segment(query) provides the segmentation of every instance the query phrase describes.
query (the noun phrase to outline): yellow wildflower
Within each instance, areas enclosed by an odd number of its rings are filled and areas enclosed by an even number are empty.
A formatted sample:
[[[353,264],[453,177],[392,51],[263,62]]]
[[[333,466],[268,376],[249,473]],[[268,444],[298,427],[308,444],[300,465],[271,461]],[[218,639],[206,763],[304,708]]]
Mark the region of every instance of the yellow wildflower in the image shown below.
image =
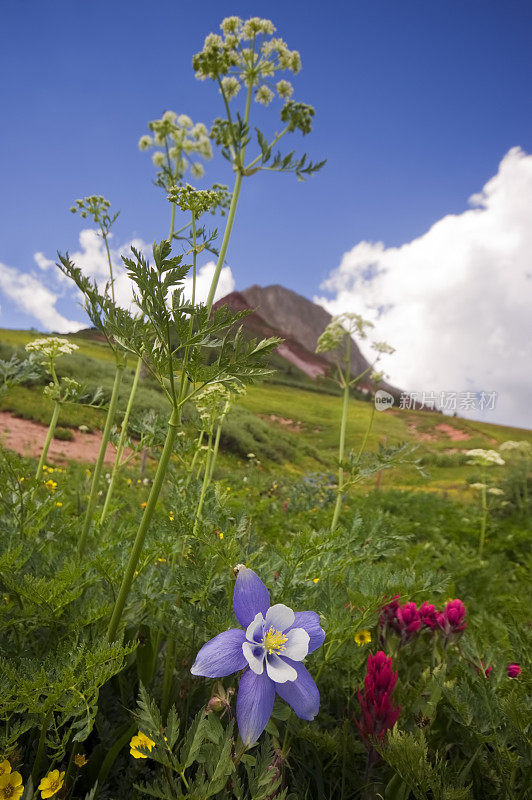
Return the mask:
[[[56,482],[51,479],[47,480],[44,485],[52,492],[54,492],[57,487],[57,482]]]
[[[0,798],[3,800],[19,800],[23,793],[24,789],[22,782],[22,776],[17,772],[6,772],[0,776]]]
[[[81,753],[82,754],[76,754],[74,757],[74,761],[76,765],[80,768],[84,766],[88,763],[87,759],[85,755]]]
[[[90,477],[92,473],[91,474],[91,470],[87,468],[85,471],[86,476],[89,477]]]
[[[141,507],[141,508],[145,509],[147,504],[146,500],[145,502],[140,503]]]
[[[133,736],[130,742],[130,754],[136,759],[149,757],[146,753],[137,748],[141,747],[151,752],[156,743],[139,730],[137,735]]]
[[[64,782],[65,772],[56,769],[51,771],[48,775],[41,779],[38,788],[41,792],[41,798],[50,798],[62,788]]]
[[[6,759],[0,761],[0,776],[7,774],[11,772],[11,766],[10,762]]]
[[[127,485],[130,486],[131,486],[132,482],[131,478],[128,478],[127,481]]]
[[[354,637],[354,641],[356,642],[357,646],[362,646],[371,642],[372,638],[369,630],[365,629],[356,633]]]
[[[318,583],[320,579],[318,578],[314,578],[313,581],[313,583],[317,584]]]
[[[60,507],[59,508],[63,506],[63,503],[59,501],[55,503],[56,507]]]
[[[219,539],[222,540],[223,540],[224,536],[223,532],[219,532]]]

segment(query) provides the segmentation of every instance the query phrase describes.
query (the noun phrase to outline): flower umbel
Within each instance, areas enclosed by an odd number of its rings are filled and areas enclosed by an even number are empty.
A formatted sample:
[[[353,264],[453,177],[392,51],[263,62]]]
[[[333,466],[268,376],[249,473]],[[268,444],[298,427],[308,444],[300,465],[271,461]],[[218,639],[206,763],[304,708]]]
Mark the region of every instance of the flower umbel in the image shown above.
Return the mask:
[[[223,677],[243,669],[237,700],[237,720],[239,731],[245,746],[253,744],[264,730],[271,714],[276,693],[289,704],[299,717],[311,721],[319,711],[319,692],[312,678],[302,662],[305,657],[323,644],[325,636],[315,612],[296,612],[282,604],[270,605],[269,592],[255,572],[243,566],[239,566],[234,592],[234,609],[236,618],[245,629],[231,629],[218,635],[201,648],[191,669],[193,675],[215,678]]]
[[[61,772],[57,769],[52,771],[41,780],[38,787],[41,793],[42,798],[49,798],[56,794],[63,786],[65,775],[64,771]]]

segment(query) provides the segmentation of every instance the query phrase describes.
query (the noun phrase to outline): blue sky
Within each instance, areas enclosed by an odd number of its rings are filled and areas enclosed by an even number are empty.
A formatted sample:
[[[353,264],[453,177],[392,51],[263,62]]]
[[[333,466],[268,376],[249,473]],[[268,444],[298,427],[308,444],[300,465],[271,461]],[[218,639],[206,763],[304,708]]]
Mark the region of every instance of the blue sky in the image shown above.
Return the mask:
[[[222,110],[215,86],[195,80],[190,61],[208,32],[215,31],[224,15],[271,17],[288,46],[300,50],[304,69],[294,80],[295,96],[317,107],[313,134],[292,141],[315,159],[329,159],[322,173],[301,184],[293,176],[262,174],[246,181],[228,259],[237,288],[278,282],[309,297],[326,296],[334,303],[339,289],[319,288],[340,264],[342,257],[361,241],[383,242],[386,248],[398,247],[422,237],[439,220],[468,209],[468,199],[496,174],[502,158],[513,146],[532,153],[532,108],[530,101],[532,69],[532,5],[526,0],[370,0],[363,2],[229,2],[218,0],[146,3],[135,0],[42,3],[36,0],[3,3],[0,48],[2,81],[0,263],[22,272],[38,272],[33,256],[38,251],[53,259],[56,250],[76,250],[81,221],[68,211],[74,197],[102,192],[121,213],[114,241],[125,242],[136,236],[148,242],[167,234],[168,208],[162,192],[151,184],[154,172],[149,155],[138,151],[137,142],[147,123],[169,108],[207,123]],[[21,327],[39,323],[3,292],[0,284],[0,326]],[[229,168],[221,158],[209,164],[206,181],[232,182]],[[80,318],[72,297],[64,295],[56,306],[66,316]],[[277,113],[258,109],[258,121]]]

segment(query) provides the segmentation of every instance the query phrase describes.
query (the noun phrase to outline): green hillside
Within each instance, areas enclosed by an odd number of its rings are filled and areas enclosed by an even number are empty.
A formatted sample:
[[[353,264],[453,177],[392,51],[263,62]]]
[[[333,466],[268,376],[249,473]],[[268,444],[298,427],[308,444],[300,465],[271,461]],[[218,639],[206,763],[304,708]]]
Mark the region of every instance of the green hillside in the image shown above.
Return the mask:
[[[222,440],[218,470],[231,470],[247,462],[247,453],[252,452],[260,462],[261,469],[295,474],[307,472],[327,473],[335,469],[340,409],[338,391],[333,383],[316,385],[297,375],[295,371],[272,374],[263,384],[250,387],[227,419]],[[383,487],[414,487],[425,490],[441,490],[469,496],[465,481],[475,477],[463,454],[467,449],[496,447],[507,439],[524,439],[532,443],[532,431],[444,416],[438,413],[394,409],[374,414],[371,403],[353,398],[350,406],[347,434],[347,448],[357,450],[364,437],[373,413],[373,421],[367,444],[368,449],[377,449],[380,442],[389,446],[408,441],[417,445],[416,455],[427,474],[426,478],[414,467],[402,467],[385,472],[377,479]],[[58,374],[77,378],[91,389],[101,386],[106,396],[110,394],[114,372],[114,358],[105,343],[82,335],[74,337],[80,349],[71,356],[64,357],[58,364]],[[48,424],[53,403],[42,396],[42,384],[29,386],[18,386],[0,395],[0,410],[11,412],[17,416]],[[103,427],[104,410],[77,406],[65,406],[60,421],[62,427],[75,429],[82,423],[96,429]],[[151,408],[164,415],[167,411],[166,401],[155,382],[148,376],[141,381],[136,397],[135,413]],[[24,345],[37,336],[35,331],[0,330],[0,358],[9,358],[13,353],[24,354]],[[125,371],[119,409],[125,406],[134,372],[129,366]]]

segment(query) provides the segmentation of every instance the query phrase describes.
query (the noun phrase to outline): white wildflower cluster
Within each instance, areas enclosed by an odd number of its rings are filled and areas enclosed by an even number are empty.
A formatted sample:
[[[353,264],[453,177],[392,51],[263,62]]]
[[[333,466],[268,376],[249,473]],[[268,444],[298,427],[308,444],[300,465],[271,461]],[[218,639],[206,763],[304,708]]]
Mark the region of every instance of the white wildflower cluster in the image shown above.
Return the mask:
[[[486,484],[481,482],[477,482],[469,484],[470,488],[478,491],[482,491],[486,490],[487,494],[495,496],[504,496],[504,491],[497,487],[490,487]]]
[[[199,80],[212,79],[220,83],[220,90],[228,101],[232,100],[239,92],[242,86],[253,88],[255,101],[268,106],[277,94],[281,99],[288,100],[294,91],[290,82],[284,78],[275,82],[275,75],[280,71],[289,71],[297,75],[301,68],[301,59],[298,51],[290,50],[281,38],[273,36],[276,29],[270,20],[254,17],[244,21],[235,15],[222,20],[221,27],[222,35],[210,34],[206,37],[203,49],[193,57],[193,67]]]
[[[95,223],[102,224],[109,219],[108,210],[110,207],[110,203],[106,198],[101,195],[90,195],[76,200],[74,205],[69,209],[73,213],[79,213],[82,218],[86,218],[88,216],[92,217]]]
[[[214,212],[218,208],[222,209],[226,208],[229,202],[229,194],[226,187],[221,185],[209,190],[198,190],[188,184],[183,187],[179,187],[175,186],[171,188],[168,197],[169,201],[176,203],[182,211],[192,211],[197,219],[204,213],[208,211]]]
[[[380,383],[389,377],[389,375],[383,371],[372,371],[370,375],[370,381],[375,384]]]
[[[366,329],[374,327],[372,323],[362,318],[359,314],[353,313],[345,313],[334,317],[319,338],[317,343],[316,352],[327,352],[338,348],[344,340],[347,335],[351,336],[355,335],[360,339],[365,339],[367,336]]]
[[[374,342],[371,344],[371,348],[380,355],[387,354],[391,354],[395,353],[395,348],[383,341],[379,342]]]
[[[54,359],[64,354],[68,355],[78,349],[78,345],[60,337],[51,336],[40,338],[26,344],[25,349],[29,352],[34,352],[39,354],[46,358]]]
[[[215,422],[223,416],[227,414],[233,401],[239,395],[245,394],[245,388],[237,384],[233,384],[229,387],[217,382],[206,386],[197,396],[194,401],[204,429],[212,433]]]
[[[147,123],[152,135],[143,135],[140,139],[138,145],[140,150],[146,151],[154,147],[161,148],[154,151],[152,155],[152,161],[159,170],[157,183],[168,189],[172,184],[179,184],[188,168],[195,179],[204,176],[204,166],[197,156],[209,161],[212,157],[212,148],[207,128],[202,122],[194,124],[190,118],[184,114],[177,115],[174,111],[169,110],[164,113],[161,118]]]
[[[500,451],[505,453],[509,456],[525,456],[530,454],[532,450],[532,445],[527,441],[523,440],[517,441],[509,440],[502,443],[499,448]]]
[[[217,382],[208,385],[199,393],[195,400],[195,404],[199,415],[202,422],[206,428],[211,429],[217,419],[224,414],[231,399],[231,392],[222,384]]]
[[[472,465],[479,465],[483,466],[496,465],[504,465],[505,462],[497,451],[493,450],[487,450],[478,448],[466,451],[465,455],[471,459],[468,463]]]

